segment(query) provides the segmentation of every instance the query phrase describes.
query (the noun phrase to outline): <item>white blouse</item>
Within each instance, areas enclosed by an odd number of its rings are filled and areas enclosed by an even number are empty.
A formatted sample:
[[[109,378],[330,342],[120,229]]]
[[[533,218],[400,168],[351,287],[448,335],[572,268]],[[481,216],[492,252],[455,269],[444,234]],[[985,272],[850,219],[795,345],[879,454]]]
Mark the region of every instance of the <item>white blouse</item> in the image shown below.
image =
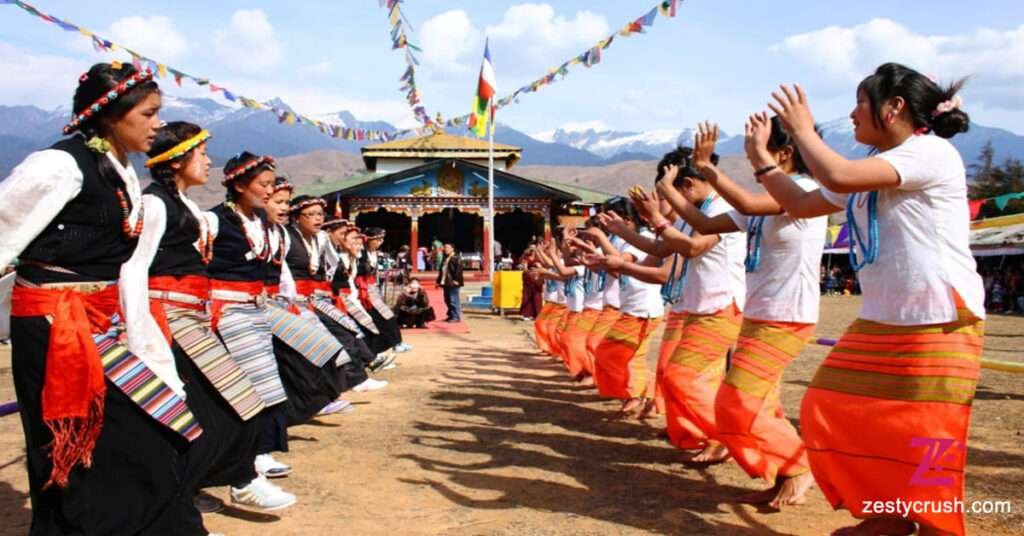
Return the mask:
[[[744,317],[755,320],[790,322],[812,324],[817,323],[819,316],[820,291],[819,280],[822,254],[827,226],[827,215],[811,218],[795,218],[785,214],[763,216],[761,227],[761,240],[760,265],[752,272],[746,274],[747,290]],[[727,213],[740,230],[747,230],[752,217],[733,211]],[[818,191],[818,185],[813,180],[799,176],[794,182],[805,191]],[[750,236],[748,243],[756,238]]]
[[[744,260],[746,256],[745,231],[721,234],[716,245],[702,254],[688,260],[687,264],[686,279],[682,297],[682,311],[693,314],[713,314],[733,304],[742,312],[744,310],[746,294],[746,277]],[[716,196],[710,203],[705,213],[710,218],[729,212],[733,209],[725,199]]]
[[[898,187],[879,190],[877,200],[878,256],[876,261],[863,267],[858,273],[863,294],[860,318],[893,325],[921,325],[953,322],[957,317],[954,292],[960,295],[968,309],[978,318],[985,318],[983,285],[969,247],[970,224],[965,167],[958,151],[949,141],[933,135],[914,135],[899,146],[876,155],[892,164],[901,179]],[[868,192],[855,194],[854,217],[864,235],[868,235]],[[822,188],[822,195],[836,207],[845,208],[851,194],[838,194]]]
[[[0,185],[0,266],[6,267],[42,232],[67,204],[81,193],[84,177],[73,157],[65,151],[49,149],[30,154]],[[130,261],[121,266],[119,293],[128,333],[136,333],[135,349],[130,340],[129,348],[173,391],[181,397],[185,396],[183,385],[178,375],[168,346],[166,353],[155,346],[140,341],[138,335],[147,332],[149,328],[138,323],[145,321],[131,300],[139,280],[148,281],[148,266],[130,265]],[[132,204],[128,225],[135,227],[144,203],[137,175],[130,163],[125,167],[110,153],[106,153],[124,183]],[[164,232],[166,213],[162,204],[151,212],[147,206],[144,214],[143,233],[133,259],[140,248],[146,247],[143,239],[147,232],[157,232],[156,245]],[[148,292],[134,297],[143,297],[148,312]],[[166,342],[157,326],[156,331],[166,347]],[[143,336],[142,341],[147,341],[149,337]],[[130,313],[128,306],[135,307]]]
[[[183,385],[177,374],[172,350],[158,324],[151,314],[148,282],[149,271],[167,227],[167,212],[165,204],[159,197],[148,194],[142,197],[145,205],[143,228],[137,246],[132,255],[121,267],[119,283],[121,306],[126,325],[128,349],[145,363],[179,396],[185,397]]]
[[[51,222],[65,205],[81,193],[84,177],[74,158],[65,151],[49,149],[32,153],[12,171],[8,177],[0,183],[0,269],[6,268]]]

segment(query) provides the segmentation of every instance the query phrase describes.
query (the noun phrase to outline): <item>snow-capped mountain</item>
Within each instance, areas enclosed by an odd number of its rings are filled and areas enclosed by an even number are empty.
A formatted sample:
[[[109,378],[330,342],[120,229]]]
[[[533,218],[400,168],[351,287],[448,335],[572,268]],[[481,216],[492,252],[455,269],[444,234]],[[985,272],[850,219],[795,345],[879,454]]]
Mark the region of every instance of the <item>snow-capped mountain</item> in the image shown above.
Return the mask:
[[[232,155],[241,150],[284,157],[324,150],[358,154],[360,147],[373,142],[355,142],[328,137],[309,125],[284,125],[270,112],[223,104],[207,98],[192,99],[165,95],[160,116],[165,121],[184,120],[199,124],[211,131],[210,153],[216,167],[222,165]],[[531,134],[527,134],[508,125],[498,124],[495,141],[523,148],[522,165],[600,166],[634,160],[656,160],[677,145],[693,145],[694,129],[656,129],[640,132],[611,130],[592,123]],[[31,151],[47,147],[61,138],[61,129],[71,115],[68,109],[45,110],[31,106],[0,106],[0,181]],[[952,141],[968,164],[974,163],[984,143],[991,141],[998,161],[1011,156],[1024,160],[1024,137],[1002,129],[987,127],[974,123],[968,133],[956,136]],[[827,143],[845,156],[864,156],[868,149],[855,142],[850,119],[844,118],[821,123],[820,128]],[[343,110],[315,117],[328,122],[352,128],[395,130],[389,123],[380,121],[360,122],[352,112]],[[742,135],[729,136],[722,131],[716,151],[723,156],[744,154]],[[285,102],[275,98],[272,102],[276,108],[291,109]],[[468,135],[464,129],[448,129],[454,135]]]

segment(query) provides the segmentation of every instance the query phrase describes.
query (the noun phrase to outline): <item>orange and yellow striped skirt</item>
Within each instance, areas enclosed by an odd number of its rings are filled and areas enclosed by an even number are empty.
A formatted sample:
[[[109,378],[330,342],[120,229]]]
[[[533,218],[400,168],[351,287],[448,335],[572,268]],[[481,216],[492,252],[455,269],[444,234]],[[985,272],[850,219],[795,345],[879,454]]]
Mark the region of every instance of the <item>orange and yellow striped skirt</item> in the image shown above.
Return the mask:
[[[584,372],[592,375],[593,367],[588,356],[586,348],[586,342],[589,335],[592,330],[601,311],[593,309],[586,308],[577,315],[575,321],[568,324],[563,336],[563,345],[566,355],[566,363],[570,374],[574,377]]]
[[[537,316],[534,321],[535,336],[537,344],[541,351],[550,354],[554,354],[550,341],[551,321],[557,310],[558,305],[554,302],[546,302]]]
[[[665,404],[663,391],[664,373],[670,359],[678,347],[683,335],[683,330],[686,314],[682,312],[670,312],[666,317],[666,323],[659,351],[658,363],[656,372],[654,396],[658,413],[665,413]]]
[[[599,391],[602,396],[626,400],[644,396],[647,390],[647,373],[646,358],[650,339],[661,322],[660,318],[640,318],[627,314],[621,314],[619,318],[608,331],[595,351],[595,370],[594,379]]]
[[[751,477],[761,478],[774,485],[777,476],[792,477],[809,471],[805,448],[796,430],[786,417],[780,399],[780,385],[784,370],[801,352],[814,332],[815,325],[784,322],[758,321],[746,319],[742,324],[732,362],[715,400],[715,422],[719,440],[726,445],[736,461]]]
[[[706,315],[687,314],[683,324],[680,342],[666,364],[661,385],[666,417],[667,431],[671,442],[681,449],[705,448],[709,440],[716,440],[715,415],[715,398],[725,373],[727,353],[734,344],[739,333],[742,317],[737,307],[733,304],[715,313]]]
[[[984,337],[984,323],[960,304],[958,320],[945,324],[916,326],[896,326],[858,319],[848,329],[819,368],[802,402],[801,426],[812,473],[834,508],[847,508],[857,519],[875,516],[864,509],[865,501],[954,501],[963,499],[965,466],[971,406],[979,374]],[[910,514],[910,520],[953,534],[964,534],[965,526],[963,513],[935,513],[930,511]]]
[[[596,320],[593,328],[588,335],[586,342],[586,348],[590,365],[591,375],[596,368],[596,349],[603,340],[607,333],[616,322],[622,314],[619,310],[613,307],[606,305],[600,313]]]

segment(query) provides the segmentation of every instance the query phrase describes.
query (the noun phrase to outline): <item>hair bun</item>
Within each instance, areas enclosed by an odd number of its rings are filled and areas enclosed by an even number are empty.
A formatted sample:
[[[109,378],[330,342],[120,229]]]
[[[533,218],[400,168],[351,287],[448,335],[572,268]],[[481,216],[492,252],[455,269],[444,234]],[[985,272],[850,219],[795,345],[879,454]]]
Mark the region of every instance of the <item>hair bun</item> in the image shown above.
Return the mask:
[[[968,132],[969,128],[969,115],[958,107],[947,112],[941,113],[937,115],[932,119],[931,130],[940,137],[948,139],[960,133]]]

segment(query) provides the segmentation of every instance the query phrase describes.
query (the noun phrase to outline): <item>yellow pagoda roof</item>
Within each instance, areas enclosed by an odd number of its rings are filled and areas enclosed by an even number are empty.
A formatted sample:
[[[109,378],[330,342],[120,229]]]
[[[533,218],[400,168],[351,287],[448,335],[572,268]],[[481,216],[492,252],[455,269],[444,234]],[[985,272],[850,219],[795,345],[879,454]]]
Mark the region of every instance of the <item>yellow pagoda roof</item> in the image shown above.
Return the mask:
[[[488,141],[478,139],[452,135],[442,131],[436,131],[431,134],[423,137],[395,140],[380,144],[363,147],[361,151],[368,170],[374,169],[378,158],[452,158],[473,159],[486,158],[488,151]],[[502,144],[494,143],[494,158],[506,161],[506,168],[510,168],[521,158],[521,148]]]

